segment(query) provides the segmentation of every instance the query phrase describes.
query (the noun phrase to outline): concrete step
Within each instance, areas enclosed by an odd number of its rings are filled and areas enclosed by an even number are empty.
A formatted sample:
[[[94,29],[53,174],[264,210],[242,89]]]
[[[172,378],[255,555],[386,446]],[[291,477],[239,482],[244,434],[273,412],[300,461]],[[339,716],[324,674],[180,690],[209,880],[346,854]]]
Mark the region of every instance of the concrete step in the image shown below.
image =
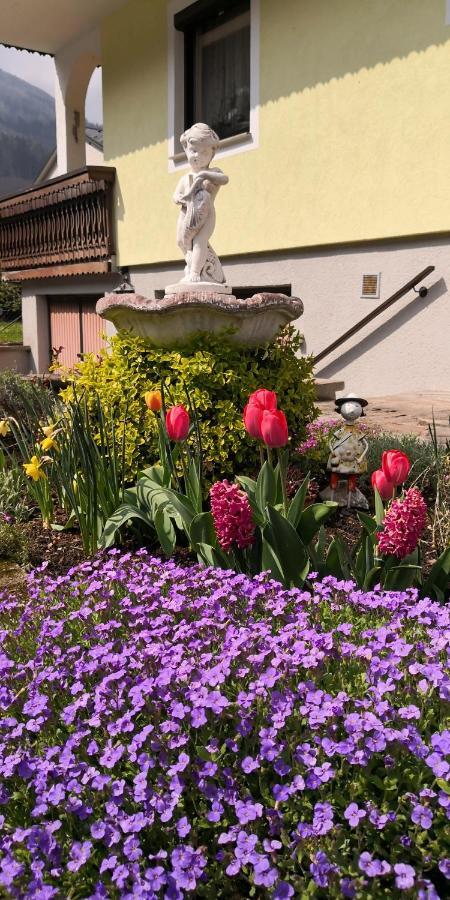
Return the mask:
[[[318,401],[334,400],[336,393],[343,390],[345,386],[345,382],[336,380],[317,378],[315,378],[316,396]]]

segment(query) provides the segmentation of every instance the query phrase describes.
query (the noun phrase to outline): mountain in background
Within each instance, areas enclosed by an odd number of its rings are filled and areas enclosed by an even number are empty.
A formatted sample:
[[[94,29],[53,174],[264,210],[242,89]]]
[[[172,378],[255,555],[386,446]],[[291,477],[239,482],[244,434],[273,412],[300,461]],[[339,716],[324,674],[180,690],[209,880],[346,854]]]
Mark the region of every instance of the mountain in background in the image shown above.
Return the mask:
[[[55,115],[54,100],[49,94],[21,79],[0,69],[0,197],[22,190],[32,184],[56,145]]]

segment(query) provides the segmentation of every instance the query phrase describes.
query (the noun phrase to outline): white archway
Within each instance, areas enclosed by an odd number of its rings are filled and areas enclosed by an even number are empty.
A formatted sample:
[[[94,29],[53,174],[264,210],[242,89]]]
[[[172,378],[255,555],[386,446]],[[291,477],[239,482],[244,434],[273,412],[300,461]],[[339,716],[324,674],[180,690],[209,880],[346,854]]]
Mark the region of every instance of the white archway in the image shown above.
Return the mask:
[[[55,89],[57,152],[57,174],[62,174],[82,167],[86,164],[85,145],[85,101],[87,89],[93,72],[101,63],[100,42],[97,29],[62,49],[55,57],[56,84]]]

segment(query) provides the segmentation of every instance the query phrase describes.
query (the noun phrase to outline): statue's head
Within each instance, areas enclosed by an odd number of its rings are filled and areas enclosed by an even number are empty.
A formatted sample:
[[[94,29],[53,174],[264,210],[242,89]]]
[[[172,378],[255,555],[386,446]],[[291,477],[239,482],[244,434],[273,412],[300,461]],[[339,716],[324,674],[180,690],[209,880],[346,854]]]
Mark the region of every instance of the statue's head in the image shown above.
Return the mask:
[[[215,131],[203,123],[196,123],[188,129],[181,135],[180,140],[187,157],[189,163],[194,171],[199,171],[210,164],[219,145],[219,138]]]

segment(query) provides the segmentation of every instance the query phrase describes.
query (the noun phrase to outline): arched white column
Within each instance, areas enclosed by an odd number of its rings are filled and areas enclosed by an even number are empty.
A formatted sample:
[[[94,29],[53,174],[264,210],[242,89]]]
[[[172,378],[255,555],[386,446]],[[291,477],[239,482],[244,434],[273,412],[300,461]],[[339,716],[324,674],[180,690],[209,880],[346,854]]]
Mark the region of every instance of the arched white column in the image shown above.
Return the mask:
[[[85,148],[85,98],[91,76],[96,66],[101,64],[101,56],[99,31],[96,29],[62,48],[55,56],[55,95],[57,154],[57,175],[83,167],[86,163]]]

